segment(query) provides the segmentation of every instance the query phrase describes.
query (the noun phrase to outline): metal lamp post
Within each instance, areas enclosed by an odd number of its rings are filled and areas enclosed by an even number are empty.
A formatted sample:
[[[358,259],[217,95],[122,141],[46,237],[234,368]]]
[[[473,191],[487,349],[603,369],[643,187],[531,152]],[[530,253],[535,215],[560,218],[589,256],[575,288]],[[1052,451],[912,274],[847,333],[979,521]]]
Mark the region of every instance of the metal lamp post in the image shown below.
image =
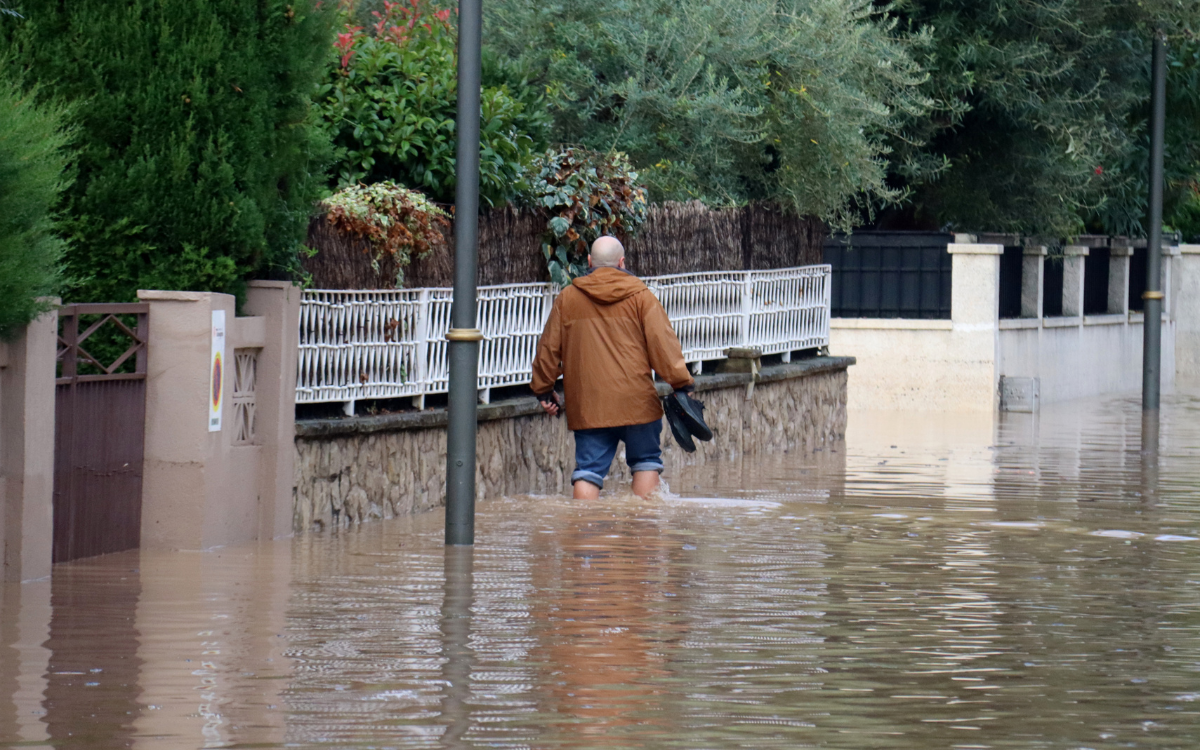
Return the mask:
[[[476,326],[477,240],[481,89],[481,0],[459,0],[458,38],[457,137],[455,230],[455,261],[451,328],[448,334],[449,404],[447,446],[447,483],[445,541],[446,545],[473,545],[474,539],[476,444],[477,428],[477,387],[479,344],[483,336]]]
[[[1159,409],[1161,377],[1161,323],[1164,295],[1161,289],[1163,184],[1164,180],[1164,144],[1166,81],[1165,40],[1161,32],[1156,30],[1153,42],[1152,65],[1152,96],[1150,166],[1149,223],[1146,276],[1146,290],[1143,294],[1144,305],[1143,378],[1143,411],[1155,411]]]

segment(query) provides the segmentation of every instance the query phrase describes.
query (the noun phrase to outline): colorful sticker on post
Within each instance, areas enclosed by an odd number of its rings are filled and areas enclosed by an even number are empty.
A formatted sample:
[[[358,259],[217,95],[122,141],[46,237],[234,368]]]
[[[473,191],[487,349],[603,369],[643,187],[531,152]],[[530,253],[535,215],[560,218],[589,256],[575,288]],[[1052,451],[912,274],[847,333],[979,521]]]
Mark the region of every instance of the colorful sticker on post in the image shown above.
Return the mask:
[[[225,352],[225,311],[221,310],[212,310],[211,361],[209,383],[209,397],[208,428],[209,432],[217,432],[222,430],[222,410]]]

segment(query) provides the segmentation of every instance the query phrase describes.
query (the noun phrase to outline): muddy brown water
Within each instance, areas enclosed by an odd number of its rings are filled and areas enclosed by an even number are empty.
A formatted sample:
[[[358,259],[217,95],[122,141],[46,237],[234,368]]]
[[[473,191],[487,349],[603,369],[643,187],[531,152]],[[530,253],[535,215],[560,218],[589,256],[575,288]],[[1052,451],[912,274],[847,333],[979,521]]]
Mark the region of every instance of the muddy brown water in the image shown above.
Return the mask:
[[[0,746],[80,748],[325,747],[366,748],[1180,748],[1200,746],[1200,397],[1179,395],[1162,410],[1158,451],[1142,442],[1142,421],[1135,399],[1110,399],[1047,407],[1039,417],[853,413],[845,447],[811,457],[782,455],[715,466],[673,478],[673,498],[645,502],[617,493],[590,504],[545,497],[498,498],[479,505],[477,548],[444,550],[439,514],[201,553],[125,553],[58,566],[51,581],[4,586],[0,622]]]

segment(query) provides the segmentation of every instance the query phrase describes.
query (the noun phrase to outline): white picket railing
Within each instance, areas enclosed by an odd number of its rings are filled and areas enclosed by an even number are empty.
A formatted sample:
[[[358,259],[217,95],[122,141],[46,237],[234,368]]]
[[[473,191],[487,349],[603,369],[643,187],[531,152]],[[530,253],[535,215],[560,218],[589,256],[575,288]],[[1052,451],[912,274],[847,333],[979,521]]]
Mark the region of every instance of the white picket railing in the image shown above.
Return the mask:
[[[425,395],[448,391],[447,342],[452,290],[443,288],[386,291],[306,290],[301,304],[297,403],[344,402],[351,408],[355,400],[413,397],[421,401]],[[819,265],[767,271],[712,272],[643,278],[664,306],[679,338],[688,364],[722,358],[727,347],[754,346],[771,355],[828,346],[830,319],[830,265]],[[539,337],[558,289],[549,283],[486,286],[478,289],[478,324],[484,336],[480,356],[478,386],[485,401],[491,388],[528,383]]]

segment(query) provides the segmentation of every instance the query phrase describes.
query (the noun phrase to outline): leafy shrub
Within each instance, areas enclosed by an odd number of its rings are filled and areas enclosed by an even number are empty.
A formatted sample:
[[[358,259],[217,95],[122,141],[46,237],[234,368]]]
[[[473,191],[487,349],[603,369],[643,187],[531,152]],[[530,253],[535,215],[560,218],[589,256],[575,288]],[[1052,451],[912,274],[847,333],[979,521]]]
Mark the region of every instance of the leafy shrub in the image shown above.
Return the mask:
[[[378,273],[385,253],[397,270],[396,285],[402,284],[404,269],[413,258],[422,256],[446,245],[444,231],[449,229],[448,214],[433,204],[421,193],[404,188],[390,181],[368,185],[358,185],[339,191],[324,201],[327,212],[327,221],[336,228],[369,242],[375,251],[371,266]]]
[[[646,189],[638,184],[638,173],[633,170],[626,156],[620,153],[601,154],[577,148],[548,151],[535,160],[526,179],[528,183],[523,200],[532,207],[548,214],[547,230],[542,248],[552,280],[562,286],[568,285],[571,279],[587,272],[586,258],[591,242],[603,235],[629,237],[644,223],[647,212]]]
[[[409,4],[384,2],[382,10],[372,11],[376,20],[368,30],[349,21],[329,53],[326,79],[318,91],[318,107],[336,149],[336,182],[339,187],[390,180],[427,192],[437,201],[453,202],[455,186],[457,73],[456,68],[456,34],[448,9],[437,10],[426,0],[410,0]],[[539,119],[503,85],[482,88],[480,196],[494,206],[512,195],[514,183],[531,157],[533,140],[521,127],[533,127]]]
[[[0,62],[0,339],[10,339],[19,334],[24,326],[50,306],[43,298],[58,292],[63,242],[56,236],[52,208],[69,181],[66,176],[68,134],[64,127],[65,113],[60,107],[35,104],[34,96],[21,91],[11,70]]]
[[[332,30],[330,15],[313,0],[130,0],[74,0],[68,3],[24,3],[20,9],[25,18],[0,24],[0,45],[7,45],[30,82],[70,104],[78,131],[78,177],[61,202],[64,235],[72,242],[65,255],[68,274],[82,281],[72,294],[76,301],[120,301],[133,299],[138,288],[238,292],[245,278],[294,268],[311,211],[322,190],[321,166],[328,148],[308,114]]]

